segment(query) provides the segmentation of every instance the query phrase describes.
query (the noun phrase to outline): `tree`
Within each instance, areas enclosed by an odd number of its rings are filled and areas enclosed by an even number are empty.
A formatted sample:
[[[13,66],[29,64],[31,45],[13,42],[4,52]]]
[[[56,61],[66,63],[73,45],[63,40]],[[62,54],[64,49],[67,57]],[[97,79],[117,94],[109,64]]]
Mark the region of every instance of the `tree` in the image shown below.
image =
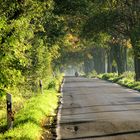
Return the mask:
[[[95,10],[97,9],[96,7],[94,11],[93,9],[93,14],[90,14],[89,18],[84,27],[83,33],[82,35],[89,36],[95,36],[96,33],[103,32],[110,34],[113,38],[115,36],[119,37],[122,36],[127,39],[130,39],[133,47],[135,58],[135,66],[136,80],[140,80],[140,75],[139,70],[140,72],[139,59],[139,53],[140,55],[139,45],[140,35],[139,37],[140,31],[140,17],[139,10],[140,2],[136,0],[130,1],[124,1],[126,0],[120,1],[121,0],[113,1],[105,1],[107,0],[100,2],[94,1],[94,6],[98,7],[100,6],[99,10]],[[85,31],[87,34],[85,35]]]
[[[56,54],[58,54],[59,45],[60,38],[62,38],[64,33],[63,28],[63,19],[57,15],[53,14],[54,4],[53,0],[43,1],[33,0],[27,1],[29,0],[16,0],[12,1],[6,0],[4,1],[0,1],[1,3],[0,16],[1,14],[0,21],[0,66],[1,64],[0,71],[0,90],[4,92],[5,91],[9,91],[12,87],[12,89],[20,87],[19,89],[22,89],[21,86],[25,86],[27,85],[26,89],[34,89],[35,84],[41,79],[46,80],[49,75],[52,75],[52,64]]]

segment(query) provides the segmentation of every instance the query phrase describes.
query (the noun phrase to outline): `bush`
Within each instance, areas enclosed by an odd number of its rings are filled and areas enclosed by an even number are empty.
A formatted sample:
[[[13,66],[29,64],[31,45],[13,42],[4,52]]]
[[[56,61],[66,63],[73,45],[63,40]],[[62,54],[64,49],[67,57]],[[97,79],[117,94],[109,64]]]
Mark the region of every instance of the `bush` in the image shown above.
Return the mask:
[[[55,89],[56,87],[56,82],[57,81],[54,80],[50,81],[48,85],[48,89]]]
[[[117,82],[122,79],[123,79],[124,76],[122,74],[121,76],[115,77],[112,79],[113,82]]]
[[[103,74],[101,78],[105,80],[112,80],[117,77],[118,77],[118,74],[116,73],[106,73],[104,74]]]
[[[96,71],[94,70],[86,75],[88,76],[86,77],[93,78],[97,78],[97,74],[98,75]]]
[[[138,82],[138,85],[134,87],[134,89],[140,91],[140,82]]]
[[[128,71],[126,73],[125,71],[122,75],[126,78],[129,79],[134,80],[135,74],[136,73]]]

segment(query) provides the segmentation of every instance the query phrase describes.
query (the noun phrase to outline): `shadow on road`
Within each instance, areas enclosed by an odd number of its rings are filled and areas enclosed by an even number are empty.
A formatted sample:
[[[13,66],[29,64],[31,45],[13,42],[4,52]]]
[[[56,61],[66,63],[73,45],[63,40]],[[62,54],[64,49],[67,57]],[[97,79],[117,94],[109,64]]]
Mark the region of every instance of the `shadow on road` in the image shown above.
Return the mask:
[[[98,107],[102,106],[100,107],[104,106],[102,107],[107,106],[123,106],[127,105],[127,106],[140,105],[140,103],[127,103],[123,104],[100,104],[89,106],[82,106],[82,107],[83,108],[87,108]],[[78,108],[76,109],[80,109],[81,107],[63,107],[63,110],[75,108],[74,109]]]
[[[76,115],[87,114],[100,113],[114,112],[120,112],[133,111],[140,111],[140,109],[132,109],[124,110],[126,109],[122,110],[111,110],[103,111],[99,111],[87,112],[81,113],[77,113],[73,114],[75,113],[71,114],[63,114],[63,116],[71,116]]]
[[[127,97],[127,100],[130,102],[139,102],[140,104],[140,97]]]
[[[128,135],[133,134],[140,133],[140,130],[134,130],[136,131],[132,131],[120,132],[107,134],[99,135],[90,136],[80,137],[69,138],[63,139],[61,140],[73,140],[77,139],[81,140],[82,139],[93,138],[97,138],[108,137],[117,136],[124,135]]]

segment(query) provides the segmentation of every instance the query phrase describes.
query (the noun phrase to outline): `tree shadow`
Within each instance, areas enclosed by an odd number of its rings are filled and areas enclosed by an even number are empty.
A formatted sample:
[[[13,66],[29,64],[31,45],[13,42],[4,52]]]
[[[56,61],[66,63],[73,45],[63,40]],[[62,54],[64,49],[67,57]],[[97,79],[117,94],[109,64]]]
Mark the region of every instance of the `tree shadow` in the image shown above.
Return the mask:
[[[139,103],[135,102],[137,103],[128,103],[114,104],[97,104],[89,106],[83,106],[79,107],[75,106],[75,108],[74,106],[70,107],[62,107],[62,110],[68,110],[66,109],[70,110],[68,109],[74,109],[72,108],[76,109],[80,109],[83,108],[81,109],[86,108],[91,108],[96,107],[100,107],[104,106],[102,107],[107,106],[127,106],[125,105],[131,106],[136,105],[140,105],[140,101]]]
[[[140,130],[136,130],[132,131],[128,131],[120,132],[105,134],[98,135],[88,136],[78,137],[68,138],[60,139],[63,140],[73,140],[80,139],[78,140],[84,139],[97,138],[102,138],[116,136],[128,135],[133,134],[139,134],[140,132]]]
[[[136,96],[138,97],[127,97],[128,102],[135,102],[140,103],[140,97]]]
[[[76,115],[89,114],[103,113],[111,113],[109,112],[113,113],[118,112],[123,112],[136,111],[140,111],[140,109],[125,109],[121,110],[114,110],[100,111],[86,112],[82,113],[78,113],[66,114],[63,113],[62,117],[63,116],[71,116]]]
[[[0,128],[0,133],[5,133],[7,130],[7,125],[1,125]]]

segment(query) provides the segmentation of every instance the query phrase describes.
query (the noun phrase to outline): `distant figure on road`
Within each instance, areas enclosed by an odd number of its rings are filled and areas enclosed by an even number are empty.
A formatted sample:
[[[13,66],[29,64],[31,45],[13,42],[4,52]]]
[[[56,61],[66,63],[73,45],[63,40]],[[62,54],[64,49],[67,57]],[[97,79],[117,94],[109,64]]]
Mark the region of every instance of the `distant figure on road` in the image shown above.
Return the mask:
[[[77,78],[79,75],[79,74],[76,70],[75,75]]]

